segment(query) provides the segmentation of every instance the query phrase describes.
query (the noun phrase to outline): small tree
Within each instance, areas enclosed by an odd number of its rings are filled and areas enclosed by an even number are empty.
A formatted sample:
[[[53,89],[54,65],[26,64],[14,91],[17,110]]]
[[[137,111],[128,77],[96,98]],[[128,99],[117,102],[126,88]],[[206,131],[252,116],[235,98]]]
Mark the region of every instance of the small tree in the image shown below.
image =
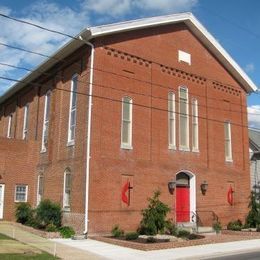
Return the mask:
[[[260,226],[260,207],[259,198],[259,194],[255,192],[251,192],[250,200],[249,205],[250,210],[246,219],[246,224],[250,227],[256,228],[259,224]]]
[[[143,217],[140,223],[139,230],[138,230],[140,234],[153,235],[157,234],[159,232],[164,230],[167,224],[166,216],[170,209],[168,206],[159,200],[159,197],[161,193],[159,190],[155,191],[152,197],[147,199],[149,203],[146,209],[142,210],[142,215]]]

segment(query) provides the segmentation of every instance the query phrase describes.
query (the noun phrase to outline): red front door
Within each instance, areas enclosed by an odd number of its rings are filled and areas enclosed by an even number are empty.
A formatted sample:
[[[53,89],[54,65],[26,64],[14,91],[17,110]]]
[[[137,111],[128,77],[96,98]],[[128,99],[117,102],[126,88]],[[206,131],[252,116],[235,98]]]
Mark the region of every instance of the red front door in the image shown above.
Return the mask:
[[[176,222],[190,222],[190,188],[188,187],[178,187],[177,185],[176,190]]]

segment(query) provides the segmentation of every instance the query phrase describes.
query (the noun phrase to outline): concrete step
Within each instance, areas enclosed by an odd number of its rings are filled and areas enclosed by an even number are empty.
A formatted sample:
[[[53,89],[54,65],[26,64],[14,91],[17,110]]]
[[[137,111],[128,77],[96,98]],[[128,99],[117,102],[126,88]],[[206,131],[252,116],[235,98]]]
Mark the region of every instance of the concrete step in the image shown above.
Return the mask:
[[[82,234],[84,235],[75,235],[70,239],[75,240],[85,240],[86,239],[86,235]]]
[[[211,234],[215,233],[214,234],[216,233],[214,229],[211,227],[198,227],[197,232],[201,234],[204,233],[204,234],[209,233],[213,233]]]

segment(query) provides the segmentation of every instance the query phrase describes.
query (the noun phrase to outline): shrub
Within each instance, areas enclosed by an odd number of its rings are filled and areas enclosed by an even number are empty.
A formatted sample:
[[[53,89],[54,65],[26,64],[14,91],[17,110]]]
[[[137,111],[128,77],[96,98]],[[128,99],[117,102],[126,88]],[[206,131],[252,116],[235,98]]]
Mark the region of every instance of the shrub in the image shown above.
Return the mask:
[[[190,232],[186,230],[182,229],[180,229],[179,231],[178,229],[177,236],[183,238],[188,238],[190,234]]]
[[[138,238],[139,234],[140,233],[134,232],[130,232],[125,234],[125,239],[128,240],[136,240]]]
[[[258,225],[256,229],[257,232],[260,232],[260,225]]]
[[[57,231],[57,227],[53,224],[51,223],[47,225],[45,229],[47,232],[56,232]]]
[[[142,210],[142,213],[143,217],[140,223],[138,230],[140,234],[150,235],[154,235],[164,230],[167,224],[166,217],[167,214],[170,210],[170,208],[165,204],[159,200],[160,192],[159,190],[155,191],[152,197],[147,199],[149,203],[146,209]]]
[[[36,210],[36,218],[39,222],[44,228],[48,225],[51,224],[55,225],[56,227],[60,227],[61,225],[61,209],[60,205],[50,201],[51,200],[45,200],[41,201]]]
[[[59,232],[63,238],[71,238],[74,234],[75,236],[75,232],[73,228],[69,226],[64,226],[59,228]]]
[[[120,229],[119,225],[115,225],[112,229],[111,232],[113,237],[122,237],[124,235],[124,231],[121,229]]]
[[[259,224],[260,226],[260,205],[259,201],[260,197],[260,194],[255,192],[251,192],[249,206],[250,210],[246,219],[246,223],[249,227],[256,228]]]
[[[218,220],[214,222],[212,226],[212,228],[217,232],[215,233],[219,233],[222,229],[222,228],[221,224]]]
[[[174,236],[177,236],[178,230],[178,229],[174,223],[170,220],[168,220],[166,224],[166,233]]]
[[[19,203],[16,207],[16,214],[15,212],[16,220],[17,222],[23,224],[29,224],[32,219],[33,219],[33,210],[30,205],[31,204],[27,203],[21,202],[23,203]]]
[[[146,241],[148,243],[156,243],[156,239],[153,237],[148,237]]]
[[[230,230],[237,231],[241,231],[243,225],[242,224],[241,220],[237,219],[239,220],[229,222],[227,226],[227,229]]]

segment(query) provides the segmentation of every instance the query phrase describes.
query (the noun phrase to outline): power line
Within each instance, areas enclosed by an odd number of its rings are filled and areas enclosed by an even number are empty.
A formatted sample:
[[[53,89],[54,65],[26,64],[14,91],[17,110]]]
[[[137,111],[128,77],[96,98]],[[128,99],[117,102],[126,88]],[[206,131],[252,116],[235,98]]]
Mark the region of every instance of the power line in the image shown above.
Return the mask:
[[[130,93],[136,95],[142,96],[159,99],[162,100],[169,101],[169,99],[156,96],[143,94],[141,93],[123,89],[113,87],[99,84],[93,83],[94,86],[111,89],[118,91]],[[260,117],[260,114],[254,113],[245,112],[241,111],[228,109],[224,109],[216,108],[211,106],[203,105],[199,103],[198,106],[201,107],[206,107],[204,108],[219,110],[229,112],[233,112],[241,114],[246,114],[259,115]],[[21,67],[4,63],[0,62],[0,65],[5,66],[11,67],[24,70],[31,72],[33,71],[33,70],[23,67]],[[40,71],[39,70],[39,74],[41,73],[48,76],[53,76],[53,74]],[[90,82],[88,81],[84,81],[77,79],[77,82],[85,84]],[[180,103],[178,99],[175,100],[176,103]],[[63,77],[59,75],[60,79],[63,79]],[[235,104],[238,106],[240,106],[240,104]],[[152,82],[148,82],[146,83],[150,83]],[[208,98],[206,97],[204,96],[204,98]]]
[[[98,68],[92,68],[88,66],[89,69],[92,69],[103,72],[108,73],[126,78],[137,81],[149,84],[151,84],[151,82],[149,81],[142,80],[124,75],[113,72],[112,71],[102,70]],[[174,69],[180,71],[180,73],[190,73],[185,71],[174,67],[166,66],[166,65],[151,61],[152,60],[146,60],[147,61],[153,63],[154,63],[160,66],[164,66],[170,69]],[[207,79],[211,81],[218,82],[218,83],[226,85],[226,84],[213,79],[207,78],[206,78],[203,76],[202,76],[194,74],[191,75],[196,75],[194,76],[199,77]],[[169,89],[169,90],[173,90],[167,86],[157,83],[153,83],[153,85]],[[65,62],[67,61],[64,59],[57,59],[47,55],[43,54],[45,56],[52,59],[52,58],[58,61]],[[142,57],[127,53],[127,54],[135,57],[138,58],[145,60],[146,59],[142,58]],[[245,107],[247,106],[240,105],[236,104],[238,103],[230,102],[230,104],[234,104],[238,106]],[[195,94],[191,92],[189,93],[197,96],[198,97],[203,97],[203,98],[205,97],[197,94],[198,93]],[[208,99],[215,100],[219,101],[219,99],[211,97],[207,97]],[[24,49],[20,49],[23,51],[28,52],[32,52]],[[15,47],[8,45],[12,48],[17,48]],[[40,53],[36,53],[34,54],[40,55]],[[75,63],[79,66],[82,66],[77,63]],[[234,88],[236,87],[232,86],[230,87]],[[41,73],[45,73],[47,72],[43,72]]]
[[[41,26],[34,23],[23,20],[16,18],[10,16],[2,13],[0,13],[0,16],[4,18],[8,19],[21,23],[29,25],[37,28],[43,30],[53,33],[54,33],[64,36],[68,37],[75,40],[81,40],[77,38],[68,34],[60,32],[60,31],[55,30],[46,28],[46,27]]]
[[[57,90],[66,92],[71,93],[75,93],[79,95],[90,96],[94,97],[92,98],[97,98],[106,100],[119,103],[123,103],[125,102],[120,99],[116,99],[102,96],[91,94],[93,95],[90,95],[86,93],[75,91],[74,91],[63,89],[57,87],[53,90]],[[171,110],[159,108],[157,107],[148,106],[141,104],[136,103],[132,103],[132,105],[139,107],[165,112],[172,112]],[[201,119],[208,121],[210,121],[223,124],[224,123],[226,123],[226,121],[223,121],[215,119],[208,118],[200,116],[195,117]],[[0,77],[0,79],[23,83],[27,83],[20,80],[10,78],[6,77]],[[232,122],[230,122],[230,124],[235,126],[244,127],[248,129],[248,125],[244,125]],[[28,83],[32,85],[41,86],[41,87],[44,85],[37,83]],[[183,115],[187,116],[187,114],[178,112],[174,112],[174,113],[179,115]],[[256,130],[260,130],[260,128],[250,127],[252,129]],[[188,116],[190,117],[194,117],[194,116],[189,114]]]

